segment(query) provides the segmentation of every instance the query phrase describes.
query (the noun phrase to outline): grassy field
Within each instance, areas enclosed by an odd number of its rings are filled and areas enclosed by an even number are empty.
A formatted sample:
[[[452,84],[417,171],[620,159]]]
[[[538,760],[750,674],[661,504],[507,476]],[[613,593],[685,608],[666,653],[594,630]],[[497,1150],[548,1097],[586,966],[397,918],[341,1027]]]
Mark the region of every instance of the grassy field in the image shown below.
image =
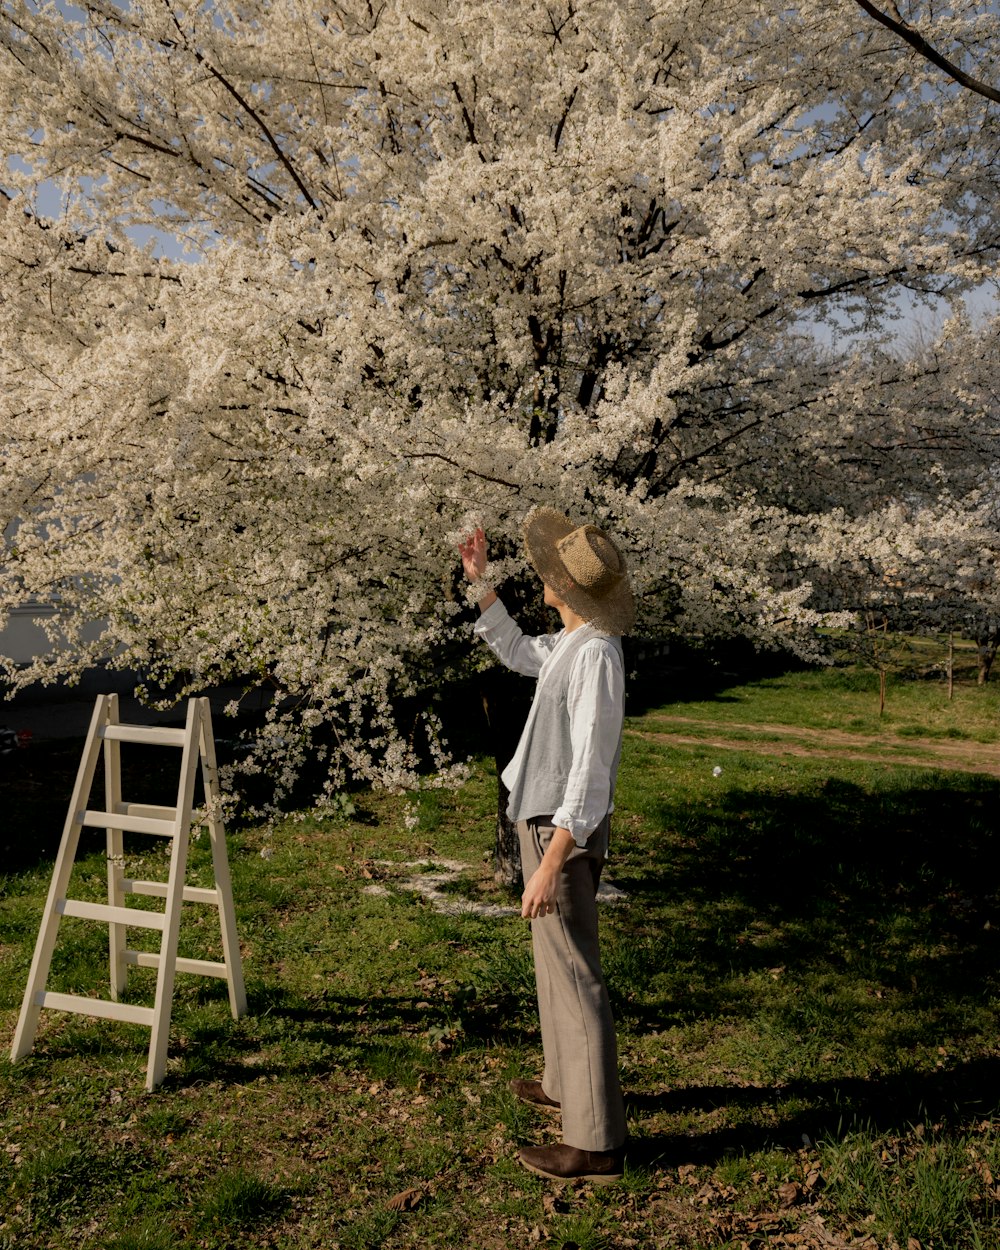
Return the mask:
[[[995,1250],[1000,1244],[1000,782],[983,771],[955,771],[945,746],[990,753],[1000,719],[1000,690],[962,686],[949,704],[939,683],[898,683],[880,720],[875,676],[836,669],[718,687],[712,699],[676,701],[630,715],[609,875],[626,897],[602,913],[607,975],[618,1023],[631,1138],[625,1181],[614,1187],[556,1186],[521,1171],[516,1145],[550,1140],[553,1124],[512,1100],[508,1079],[539,1070],[528,928],[513,914],[483,914],[512,902],[493,887],[489,862],[495,789],[485,762],[460,792],[353,796],[355,810],[233,831],[229,837],[251,1012],[234,1023],[221,984],[179,976],[167,1083],[153,1095],[144,1092],[146,1030],[46,1012],[34,1054],[16,1066],[0,1060],[0,1250],[162,1250],[261,1247],[339,1250],[416,1247],[738,1250],[777,1246],[918,1250]],[[9,1048],[51,868],[46,862],[0,880],[0,1047]],[[101,993],[106,937],[101,926],[65,919],[50,988]],[[216,952],[212,918],[186,908],[181,953]],[[101,897],[105,859],[95,836],[78,868],[77,897]],[[136,971],[128,995],[149,1002],[152,973]],[[195,842],[191,879],[208,879],[208,850]],[[864,758],[822,752],[852,733]],[[784,755],[786,726],[815,731]],[[138,845],[129,850],[152,876],[157,856]],[[901,741],[921,762],[901,765],[893,753]]]

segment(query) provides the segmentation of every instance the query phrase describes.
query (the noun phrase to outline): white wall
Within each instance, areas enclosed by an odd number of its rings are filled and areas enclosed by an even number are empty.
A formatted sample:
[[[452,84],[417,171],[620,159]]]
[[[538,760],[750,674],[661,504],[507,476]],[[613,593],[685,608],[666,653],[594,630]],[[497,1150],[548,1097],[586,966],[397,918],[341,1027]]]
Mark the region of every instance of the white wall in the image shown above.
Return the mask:
[[[42,626],[41,622],[56,615],[56,610],[52,606],[35,602],[30,602],[12,610],[6,627],[0,630],[0,655],[13,659],[19,666],[33,662],[36,656],[49,652],[53,648]],[[103,631],[103,622],[96,622],[84,630],[84,638],[98,638]]]
[[[55,609],[39,604],[27,604],[12,610],[7,626],[0,631],[0,654],[10,658],[19,664],[28,664],[39,654],[49,650],[50,644],[39,621],[55,615]]]

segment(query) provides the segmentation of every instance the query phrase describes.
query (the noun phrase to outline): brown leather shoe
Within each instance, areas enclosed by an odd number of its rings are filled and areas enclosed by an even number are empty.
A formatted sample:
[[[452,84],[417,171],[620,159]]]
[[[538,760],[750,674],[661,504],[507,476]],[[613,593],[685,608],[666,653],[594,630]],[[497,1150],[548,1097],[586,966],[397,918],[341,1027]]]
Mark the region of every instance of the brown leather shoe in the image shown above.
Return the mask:
[[[531,1172],[554,1180],[567,1180],[580,1179],[602,1184],[612,1183],[621,1179],[623,1175],[624,1146],[612,1152],[596,1152],[580,1150],[565,1144],[561,1143],[543,1147],[527,1147],[519,1151],[518,1158],[520,1163]]]
[[[544,1092],[540,1081],[515,1078],[510,1083],[510,1088],[518,1099],[536,1108],[552,1114],[561,1110],[560,1103],[549,1098]]]

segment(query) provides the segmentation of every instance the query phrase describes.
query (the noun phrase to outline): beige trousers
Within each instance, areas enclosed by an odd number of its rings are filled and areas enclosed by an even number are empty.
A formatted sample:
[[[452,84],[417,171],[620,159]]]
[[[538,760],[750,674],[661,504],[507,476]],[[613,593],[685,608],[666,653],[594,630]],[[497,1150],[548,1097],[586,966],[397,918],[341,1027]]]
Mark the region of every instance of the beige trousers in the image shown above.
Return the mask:
[[[596,895],[608,840],[608,817],[586,843],[572,850],[563,869],[554,911],[531,921],[538,1003],[544,1055],[543,1091],[561,1104],[563,1141],[570,1146],[589,1151],[608,1151],[623,1146],[627,1132],[619,1078],[615,1029],[600,962]],[[517,824],[525,883],[536,870],[554,831],[550,816],[544,816]]]

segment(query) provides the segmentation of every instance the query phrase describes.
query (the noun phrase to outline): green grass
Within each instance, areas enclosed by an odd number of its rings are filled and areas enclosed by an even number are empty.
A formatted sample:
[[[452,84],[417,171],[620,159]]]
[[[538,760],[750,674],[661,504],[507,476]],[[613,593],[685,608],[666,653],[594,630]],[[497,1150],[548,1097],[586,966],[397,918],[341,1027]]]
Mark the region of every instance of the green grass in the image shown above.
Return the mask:
[[[662,710],[667,714],[708,722],[794,725],[817,730],[830,730],[889,738],[971,741],[991,744],[1000,741],[1000,682],[978,688],[968,666],[960,671],[964,679],[956,683],[951,700],[940,669],[924,662],[909,675],[890,675],[885,711],[879,716],[879,680],[876,672],[850,664],[837,664],[827,668],[791,671],[744,683],[729,683],[708,696],[690,694],[691,683],[684,682],[689,692]],[[639,718],[647,729],[657,727],[654,710]]]
[[[237,1169],[219,1172],[212,1177],[201,1200],[199,1214],[204,1226],[209,1230],[221,1227],[227,1229],[251,1226],[276,1214],[286,1203],[286,1197],[280,1188],[252,1172]]]
[[[178,977],[166,1084],[152,1096],[144,1092],[146,1030],[46,1012],[33,1054],[16,1066],[0,1059],[0,1250],[224,1250],[232,1246],[289,1250],[473,1246],[497,1250],[535,1246],[700,1250],[793,1244],[813,1248],[826,1237],[937,1250],[987,1250],[1000,1244],[1000,894],[995,865],[1000,787],[994,778],[886,762],[765,755],[769,733],[743,729],[725,737],[726,749],[632,736],[626,741],[608,875],[629,899],[601,913],[605,964],[617,1020],[631,1144],[624,1182],[608,1189],[550,1185],[518,1168],[516,1145],[551,1140],[554,1125],[511,1097],[510,1077],[538,1072],[540,1054],[528,928],[518,919],[442,914],[406,882],[444,857],[467,865],[443,892],[454,901],[509,902],[490,879],[494,780],[483,762],[462,791],[414,796],[356,795],[324,820],[308,814],[229,836],[251,1012],[233,1022],[221,983]],[[712,701],[671,704],[631,723],[652,732],[674,714],[735,723],[847,728],[873,713],[867,676],[836,670],[795,673],[719,690]],[[0,893],[0,1054],[12,1036],[51,867],[47,863],[2,879]],[[910,682],[895,699],[906,753],[949,739],[984,742],[997,717],[997,691],[965,687],[949,707],[937,683]],[[107,955],[101,926],[64,921],[52,987],[99,993]],[[213,915],[185,907],[182,953],[213,958],[219,947]],[[98,898],[104,885],[104,856],[92,841],[78,866],[73,893]],[[192,847],[192,881],[208,881],[210,855],[201,841]],[[128,998],[150,1002],[152,974],[136,973]]]
[[[989,1179],[1000,1165],[1000,1135],[992,1128],[971,1133],[927,1134],[921,1124],[904,1139],[884,1140],[870,1133],[854,1134],[822,1148],[829,1190],[840,1211],[859,1220],[868,1220],[879,1238],[905,1244],[912,1238],[922,1245],[943,1245],[979,1250],[995,1243],[997,1221],[1000,1215],[996,1193]]]

